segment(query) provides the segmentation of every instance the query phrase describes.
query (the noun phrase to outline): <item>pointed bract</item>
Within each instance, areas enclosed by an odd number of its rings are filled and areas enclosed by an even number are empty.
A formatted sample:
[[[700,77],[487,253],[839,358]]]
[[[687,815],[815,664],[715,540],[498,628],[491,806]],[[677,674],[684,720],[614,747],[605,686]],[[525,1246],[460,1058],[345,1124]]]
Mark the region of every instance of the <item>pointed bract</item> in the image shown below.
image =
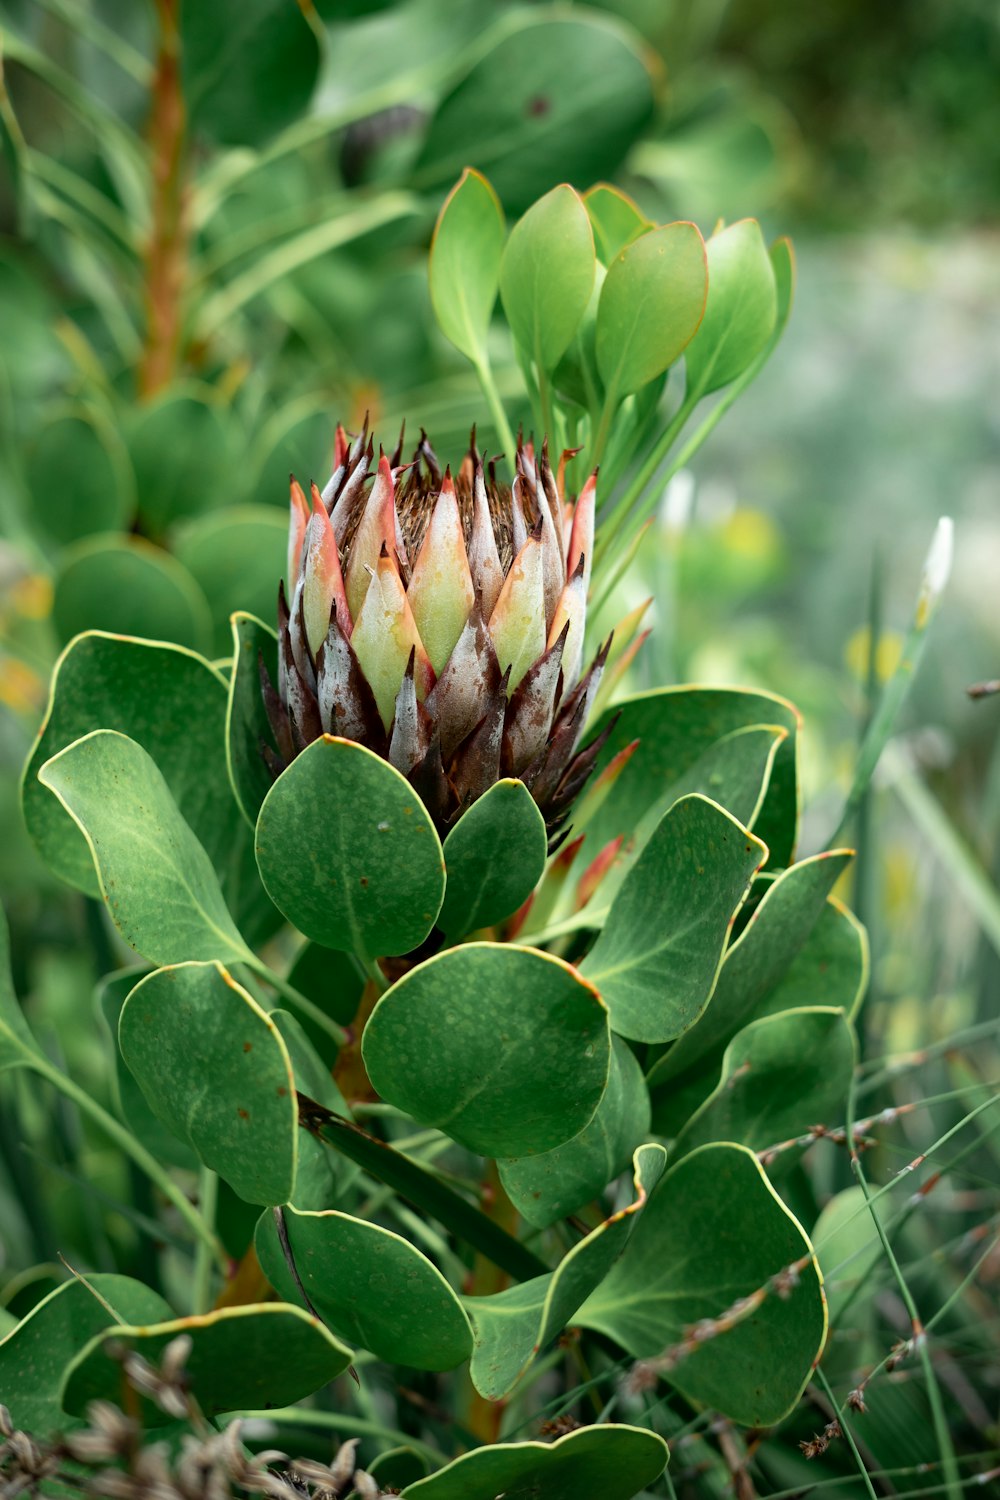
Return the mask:
[[[306,632],[304,613],[304,595],[305,583],[304,576],[300,574],[294,593],[288,630],[293,659],[304,680],[310,688],[314,687],[315,679],[314,665]]]
[[[326,637],[331,615],[334,611],[342,632],[349,637],[352,626],[345,593],[337,544],[332,525],[317,487],[313,484],[311,492],[313,510],[305,534],[302,571],[303,591],[303,614],[306,636],[310,649],[314,655]]]
[[[396,517],[394,499],[394,485],[388,459],[381,455],[375,481],[369,494],[351,546],[346,575],[346,595],[352,618],[358,623],[368,589],[370,579],[375,572],[383,549],[392,554],[396,549]]]
[[[563,658],[564,679],[567,690],[571,690],[576,683],[582,667],[586,616],[586,595],[582,567],[578,568],[562,591],[549,632],[548,641],[550,647],[564,630],[567,635]]]
[[[383,726],[374,695],[349,641],[340,629],[335,615],[330,624],[327,637],[320,647],[316,659],[318,708],[323,732],[360,742],[373,749],[378,749],[384,740]]]
[[[433,673],[419,636],[395,561],[383,550],[373,574],[351,640],[358,661],[372,689],[383,724],[388,731],[394,715],[395,702],[411,651],[415,650],[415,679],[418,698],[425,698],[433,683]]]
[[[446,475],[412,572],[407,591],[416,624],[435,672],[442,672],[461,634],[474,602],[475,594],[465,546],[461,517],[450,475]]]
[[[568,629],[566,626],[559,637],[529,669],[511,697],[506,718],[503,747],[503,767],[505,774],[518,776],[542,750],[552,725],[557,701],[561,691],[562,663]]]
[[[433,730],[433,722],[430,714],[417,698],[414,673],[415,652],[412,650],[396,700],[395,711],[388,751],[388,760],[402,775],[406,775],[418,764],[422,762],[429,748]]]
[[[447,758],[482,718],[502,676],[492,640],[478,607],[474,606],[445,668],[428,697],[427,705],[438,724],[442,755]]]
[[[473,520],[467,555],[473,584],[478,593],[484,618],[489,619],[495,607],[503,586],[504,576],[491,517],[482,466],[478,465],[473,486]]]
[[[288,589],[292,590],[298,575],[301,562],[303,545],[310,514],[310,509],[300,485],[292,478],[290,482],[290,507],[286,581]]]
[[[360,455],[353,468],[348,467],[347,477],[337,497],[331,513],[331,522],[339,546],[343,547],[350,523],[357,507],[361,502],[364,484],[374,455],[370,444],[369,448]]]
[[[506,672],[489,700],[484,717],[470,735],[459,746],[448,769],[449,780],[458,800],[458,813],[465,810],[481,793],[483,787],[492,785],[499,779],[503,729],[508,687]]]
[[[545,649],[546,641],[543,581],[543,551],[541,542],[535,535],[528,537],[513,561],[496,605],[490,617],[489,628],[502,672],[510,668],[510,691],[516,687],[532,663]]]
[[[574,509],[567,561],[567,576],[572,579],[582,559],[583,565],[584,597],[589,594],[592,570],[595,533],[596,494],[597,470],[586,482]]]
[[[523,498],[524,481],[523,477],[519,472],[515,477],[512,489],[511,502],[511,525],[512,549],[515,557],[521,551],[529,535],[528,527],[523,505]]]

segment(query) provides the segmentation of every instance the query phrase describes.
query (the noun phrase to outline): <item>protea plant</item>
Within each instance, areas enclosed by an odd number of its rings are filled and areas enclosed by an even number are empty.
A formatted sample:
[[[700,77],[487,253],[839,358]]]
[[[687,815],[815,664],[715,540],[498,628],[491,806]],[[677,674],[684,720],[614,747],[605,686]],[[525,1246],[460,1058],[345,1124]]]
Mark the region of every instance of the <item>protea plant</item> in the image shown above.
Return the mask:
[[[578,749],[601,680],[610,640],[585,667],[584,640],[594,538],[596,470],[574,501],[566,493],[567,450],[553,472],[546,445],[518,441],[513,485],[502,484],[477,450],[475,435],[456,475],[444,469],[423,432],[411,462],[402,464],[402,436],[391,456],[376,451],[366,425],[352,443],[338,426],[332,476],[322,490],[312,484],[310,501],[292,478],[287,581],[279,588],[279,668],[276,688],[261,662],[263,694],[276,745],[263,750],[275,776],[320,734],[334,734],[363,744],[385,758],[415,787],[441,831],[503,775],[522,779],[542,812],[553,843],[600,750],[604,735]]]

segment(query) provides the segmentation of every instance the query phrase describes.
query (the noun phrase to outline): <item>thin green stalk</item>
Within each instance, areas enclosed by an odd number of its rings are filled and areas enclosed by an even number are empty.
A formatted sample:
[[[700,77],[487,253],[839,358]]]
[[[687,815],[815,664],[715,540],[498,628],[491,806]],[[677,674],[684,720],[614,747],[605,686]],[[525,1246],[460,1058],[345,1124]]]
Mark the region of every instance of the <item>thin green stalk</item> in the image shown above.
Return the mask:
[[[537,380],[537,386],[539,397],[542,432],[543,437],[547,436],[555,451],[558,452],[561,445],[556,428],[552,404],[551,389],[548,374],[542,365],[536,362]]]
[[[969,1270],[935,1314],[927,1321],[926,1332],[932,1331],[977,1278],[983,1266],[995,1253],[1000,1237],[993,1237]],[[891,1352],[871,1369],[865,1377],[865,1386],[895,1357]]]
[[[913,619],[896,670],[886,686],[863,739],[856,762],[854,779],[836,829],[827,847],[836,847],[843,842],[845,833],[852,822],[894,728],[899,713],[908,694],[926,643],[927,632],[950,571],[953,533],[951,519],[944,517],[939,520],[925,564]]]
[[[485,357],[476,362],[474,368],[489,409],[493,423],[503,447],[508,465],[512,472],[515,459],[516,447],[515,439],[498,391],[490,364]]]
[[[376,959],[362,956],[359,961],[364,974],[373,984],[380,995],[386,992],[389,986],[388,981]]]
[[[800,1484],[788,1489],[773,1491],[768,1494],[767,1500],[802,1500],[805,1495],[815,1490],[825,1491],[854,1484],[854,1476],[850,1474],[836,1477],[820,1477],[807,1486]],[[922,1463],[915,1465],[881,1469],[871,1471],[871,1476],[874,1480],[885,1481],[924,1474],[936,1466],[932,1464]],[[942,1484],[914,1489],[907,1488],[904,1492],[908,1500],[922,1500],[926,1497],[943,1493],[946,1488]],[[992,1460],[1000,1455],[1000,1450],[995,1449],[962,1456],[961,1462],[979,1462]],[[982,1485],[981,1475],[972,1474],[962,1481],[963,1486]]]
[[[868,1069],[881,1066],[882,1070],[867,1077],[857,1090],[859,1097],[876,1090],[883,1084],[899,1077],[902,1073],[925,1065],[946,1053],[955,1051],[1000,1033],[1000,1019],[980,1023],[955,1033],[950,1036],[915,1053],[902,1056],[895,1062],[886,1064],[884,1058],[873,1059],[868,1063],[861,1065],[860,1071],[864,1074]]]
[[[249,968],[278,992],[318,1027],[323,1030],[341,1047],[351,1041],[351,1034],[332,1019],[318,1005],[273,971],[253,954],[243,960]]]
[[[867,988],[862,998],[870,1043],[874,1046],[870,1022],[873,1013],[878,980],[879,926],[878,880],[880,867],[877,855],[878,832],[872,788],[865,788],[858,806],[855,832],[856,854],[854,884],[855,912],[868,935],[869,951],[869,975]],[[883,624],[883,571],[881,551],[876,547],[873,557],[869,593],[868,621],[869,645],[863,716],[859,728],[859,746],[863,743],[876,711],[879,695],[878,650]]]
[[[856,1080],[852,1074],[848,1095],[846,1124],[852,1171],[865,1197],[877,1232],[911,1322],[914,1342],[922,1365],[935,1434],[945,1480],[945,1490],[951,1500],[957,1500],[961,1487],[954,1448],[948,1427],[940,1391],[930,1356],[927,1337],[917,1309],[877,1210],[860,1159],[854,1137]]]
[[[821,1367],[817,1367],[815,1374],[817,1380],[821,1385],[830,1403],[837,1420],[854,1457],[867,1490],[872,1500],[878,1500],[877,1494],[850,1427],[843,1415],[843,1409],[838,1405],[828,1381]]]
[[[388,1446],[405,1446],[419,1451],[436,1469],[446,1460],[440,1452],[411,1434],[372,1421],[346,1414],[316,1410],[306,1410],[296,1407],[259,1410],[244,1410],[229,1414],[243,1422],[256,1421],[288,1427],[317,1428],[359,1437],[370,1437],[384,1440]]]
[[[90,1117],[146,1174],[173,1205],[188,1226],[197,1242],[206,1242],[220,1269],[225,1272],[228,1262],[226,1253],[218,1237],[151,1153],[116,1119],[70,1077],[56,1069],[45,1058],[32,1054],[26,1064],[42,1076]]]
[[[213,1265],[211,1251],[205,1240],[199,1240],[196,1246],[194,1268],[192,1280],[192,1313],[197,1316],[208,1312],[212,1306],[211,1290]],[[203,1165],[199,1179],[199,1208],[204,1221],[208,1227],[214,1231],[218,1193],[218,1177],[216,1173]]]
[[[601,413],[588,457],[587,467],[591,472],[600,466],[603,459],[613,420],[617,412],[619,404],[613,390],[609,390],[602,405]]]
[[[696,393],[686,393],[683,400],[624,493],[611,509],[601,524],[600,531],[611,539],[622,522],[629,517],[637,501],[644,493],[652,481],[698,400]],[[635,514],[645,519],[655,507],[658,497],[658,490],[647,497],[640,511]],[[632,526],[629,541],[638,527]]]

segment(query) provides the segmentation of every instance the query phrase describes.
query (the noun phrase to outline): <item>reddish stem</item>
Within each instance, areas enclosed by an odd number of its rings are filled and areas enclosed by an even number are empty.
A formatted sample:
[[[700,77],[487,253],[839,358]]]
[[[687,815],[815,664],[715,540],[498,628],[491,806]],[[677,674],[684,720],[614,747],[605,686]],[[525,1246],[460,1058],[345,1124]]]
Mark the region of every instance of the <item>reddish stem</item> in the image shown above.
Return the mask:
[[[186,272],[188,229],[186,218],[186,115],[181,83],[179,17],[180,0],[157,0],[160,35],[152,95],[149,135],[152,152],[152,225],[145,255],[146,340],[139,372],[139,395],[148,398],[170,382],[175,373],[181,348],[182,298]]]

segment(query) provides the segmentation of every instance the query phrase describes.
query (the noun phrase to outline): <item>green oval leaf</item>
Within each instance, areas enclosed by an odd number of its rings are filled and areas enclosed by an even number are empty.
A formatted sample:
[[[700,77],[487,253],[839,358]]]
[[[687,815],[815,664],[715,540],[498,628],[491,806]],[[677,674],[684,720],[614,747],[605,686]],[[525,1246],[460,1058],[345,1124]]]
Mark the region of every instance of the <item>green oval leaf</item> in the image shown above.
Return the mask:
[[[141,745],[116,731],[94,730],[42,764],[37,777],[57,798],[79,827],[93,856],[101,895],[118,930],[128,944],[152,962],[165,965],[190,959],[245,959],[249,954],[228,910],[208,855],[182,816],[159,769]]]
[[[783,1419],[794,1407],[810,1377],[826,1336],[826,1311],[818,1268],[805,1232],[779,1199],[752,1152],[734,1144],[701,1146],[668,1171],[654,1191],[626,1251],[577,1316],[577,1321],[610,1337],[636,1359],[653,1358],[680,1345],[684,1354],[663,1375],[692,1401],[712,1407],[745,1426],[769,1426]],[[738,1300],[763,1292],[714,1337],[697,1342],[686,1338],[691,1325],[729,1313]],[[790,1267],[798,1268],[786,1297],[779,1295],[768,1283]]]
[[[504,309],[516,342],[541,371],[552,371],[570,344],[588,306],[596,272],[593,235],[585,207],[576,191],[565,183],[553,189],[530,208],[512,229],[503,254],[500,272],[500,288]]]
[[[596,991],[567,964],[538,950],[475,942],[451,949],[425,962],[400,979],[378,1002],[364,1032],[363,1055],[371,1082],[379,1094],[423,1124],[439,1128],[471,1150],[494,1158],[550,1149],[575,1136],[593,1117],[604,1091],[609,1073],[610,1045],[606,1010]]]
[[[725,956],[711,1003],[699,1020],[654,1067],[650,1074],[651,1087],[701,1068],[708,1059],[721,1057],[722,1050],[743,1026],[756,1017],[807,942],[823,912],[830,891],[851,862],[853,852],[840,849],[801,860],[780,874],[767,888],[739,936]]]
[[[186,569],[167,553],[140,537],[105,536],[88,539],[66,550],[54,580],[53,619],[60,640],[66,642],[82,631],[96,630],[176,643],[197,650],[209,650],[211,639],[211,618],[207,599]]]
[[[107,1352],[108,1343],[128,1346],[149,1362],[158,1363],[167,1345],[181,1334],[190,1337],[191,1347],[185,1366],[193,1395],[207,1417],[239,1409],[257,1410],[291,1404],[314,1393],[345,1370],[351,1362],[351,1352],[316,1320],[297,1307],[276,1303],[221,1308],[208,1314],[137,1326],[107,1328],[92,1339],[66,1371],[62,1394],[63,1406],[72,1414],[82,1414],[91,1400],[120,1400],[122,1365]],[[173,1420],[150,1400],[142,1399],[142,1419],[147,1426],[160,1426]]]
[[[614,706],[618,719],[596,764],[599,772],[618,751],[637,739],[640,745],[612,787],[604,803],[588,827],[588,840],[595,852],[624,831],[634,829],[655,801],[664,806],[664,799],[714,743],[732,731],[753,726],[782,726],[788,733],[775,752],[763,803],[754,819],[754,832],[768,845],[772,865],[781,867],[792,863],[798,826],[797,757],[799,714],[791,703],[774,695],[741,689],[686,687],[656,689],[624,699]],[[727,807],[729,794],[704,787],[706,793]],[[610,710],[595,727],[600,731],[611,717]],[[752,814],[745,816],[734,806],[730,808],[745,823]]]
[[[181,647],[88,631],[69,644],[55,665],[45,719],[25,768],[21,788],[23,816],[30,835],[49,867],[62,879],[93,896],[101,895],[91,852],[76,822],[38,780],[38,769],[59,750],[95,729],[115,729],[139,742],[157,764],[183,816],[203,846],[218,873],[226,900],[251,941],[264,941],[281,921],[260,884],[249,830],[234,827],[232,797],[225,756],[226,683],[222,675],[203,658]]]
[[[431,1476],[406,1486],[402,1500],[498,1500],[533,1500],[541,1495],[547,1500],[573,1500],[600,1496],[600,1500],[631,1500],[662,1474],[670,1454],[663,1439],[648,1429],[619,1424],[606,1426],[597,1424],[572,1432],[551,1442],[497,1443],[471,1450]]]
[[[594,896],[581,910],[566,917],[560,927],[601,928],[619,889],[647,845],[666,811],[681,797],[697,792],[714,800],[747,828],[754,829],[757,816],[765,799],[774,762],[788,732],[783,727],[772,725],[748,725],[725,734],[708,746],[703,753],[661,792],[655,784],[648,787],[648,805],[628,825],[629,835],[600,884]],[[583,809],[580,824],[587,837],[573,862],[560,909],[575,905],[577,886],[599,846]]]
[[[285,1203],[293,1193],[297,1155],[298,1122],[294,1080],[287,1049],[274,1023],[220,963],[181,963],[160,969],[139,982],[124,1005],[118,1029],[121,1052],[154,1114],[210,1168],[218,1172],[244,1201],[265,1205]],[[192,1065],[196,1064],[199,1086],[193,1086]]]
[[[157,1293],[136,1280],[115,1274],[95,1273],[83,1281],[75,1279],[57,1287],[33,1307],[0,1342],[0,1389],[15,1426],[42,1435],[61,1429],[66,1421],[60,1399],[60,1387],[65,1367],[91,1339],[117,1317],[124,1322],[155,1322],[172,1316],[172,1309]]]
[[[237,610],[266,618],[274,614],[277,579],[281,577],[286,564],[288,523],[286,517],[274,506],[233,506],[187,523],[174,538],[173,551],[203,591],[209,603],[213,624],[213,653],[219,656],[228,655],[231,645],[230,616]]]
[[[231,858],[233,839],[232,816],[223,751],[227,692],[223,677],[201,657],[185,648],[91,632],[72,640],[55,664],[46,716],[24,771],[21,794],[25,824],[43,859],[60,878],[93,896],[100,893],[90,851],[72,818],[36,779],[41,765],[56,753],[94,729],[116,729],[141,744],[159,766],[181,814],[219,865]]]
[[[852,1020],[856,1017],[867,988],[870,971],[870,958],[867,931],[852,912],[837,898],[831,895],[824,905],[809,939],[759,1007],[757,1014],[769,1014],[811,1003],[838,1005]]]
[[[81,406],[45,423],[27,457],[27,478],[34,516],[47,545],[72,543],[97,532],[123,530],[130,522],[135,504],[135,480],[125,445],[115,428],[105,419]]]
[[[810,1006],[759,1019],[740,1031],[725,1050],[719,1084],[688,1122],[673,1146],[678,1158],[706,1142],[724,1140],[742,1144],[760,1154],[807,1133],[811,1125],[840,1119],[856,1059],[854,1031],[842,1010]],[[775,1166],[784,1169],[797,1163],[799,1153],[790,1151],[776,1158]]]
[[[704,314],[709,281],[705,244],[695,224],[680,222],[650,230],[620,251],[610,265],[601,292],[596,324],[596,359],[606,390],[617,398],[634,393],[668,369],[675,362],[695,334]]]
[[[256,850],[262,880],[274,903],[304,935],[324,946],[374,957],[407,953],[419,945],[432,929],[444,894],[444,862],[440,843],[430,818],[416,793],[391,765],[360,745],[332,736],[322,736],[297,757],[268,792],[257,820]]]
[[[314,1306],[329,1326],[354,1344],[391,1363],[435,1371],[451,1369],[471,1357],[473,1340],[471,1325],[459,1299],[436,1267],[408,1241],[384,1227],[335,1211],[315,1213],[284,1209],[285,1229],[298,1276]],[[272,1214],[260,1219],[256,1235],[257,1252],[264,1272],[278,1293],[294,1303],[300,1296],[283,1254]]]
[[[495,925],[517,911],[531,893],[544,871],[547,855],[547,838],[543,816],[524,784],[515,778],[499,780],[464,813],[447,835],[443,849],[447,875],[445,898],[436,925],[454,941],[469,932]]]
[[[475,1343],[470,1372],[474,1387],[489,1400],[499,1400],[506,1396],[526,1371],[538,1352],[558,1336],[609,1271],[626,1246],[649,1195],[664,1170],[666,1154],[662,1146],[650,1143],[635,1150],[633,1166],[634,1202],[615,1213],[576,1244],[552,1273],[489,1296],[467,1298],[465,1304],[473,1321]]]
[[[467,167],[445,202],[438,217],[430,249],[428,270],[431,300],[440,327],[450,342],[476,364],[482,360],[498,291],[501,259],[507,230],[501,204],[489,182],[479,172]]]
[[[233,651],[226,715],[226,754],[230,783],[241,812],[251,827],[255,827],[261,806],[274,781],[261,753],[261,743],[272,743],[272,733],[263,702],[260,669],[261,658],[273,685],[278,681],[276,632],[249,613],[235,612],[231,620]]]
[[[627,1043],[614,1035],[608,1084],[595,1115],[588,1125],[568,1142],[549,1151],[499,1162],[499,1172],[504,1188],[521,1215],[531,1224],[543,1228],[570,1214],[600,1194],[609,1183],[623,1171],[640,1141],[648,1133],[650,1122],[650,1101],[639,1063]]]
[[[778,313],[775,271],[756,220],[744,219],[714,234],[707,243],[709,280],[707,304],[701,325],[686,352],[687,390],[704,396],[729,384],[746,371],[772,340]]]
[[[652,223],[629,196],[616,187],[607,183],[600,183],[583,193],[583,199],[594,233],[596,254],[606,269],[621,251],[634,240],[654,227]]]
[[[698,794],[679,799],[663,818],[616,895],[604,928],[580,970],[600,991],[609,1008],[613,1030],[638,1041],[666,1042],[691,1026],[708,1003],[714,989],[731,923],[747,894],[752,876],[768,857],[766,846],[716,803]]]

